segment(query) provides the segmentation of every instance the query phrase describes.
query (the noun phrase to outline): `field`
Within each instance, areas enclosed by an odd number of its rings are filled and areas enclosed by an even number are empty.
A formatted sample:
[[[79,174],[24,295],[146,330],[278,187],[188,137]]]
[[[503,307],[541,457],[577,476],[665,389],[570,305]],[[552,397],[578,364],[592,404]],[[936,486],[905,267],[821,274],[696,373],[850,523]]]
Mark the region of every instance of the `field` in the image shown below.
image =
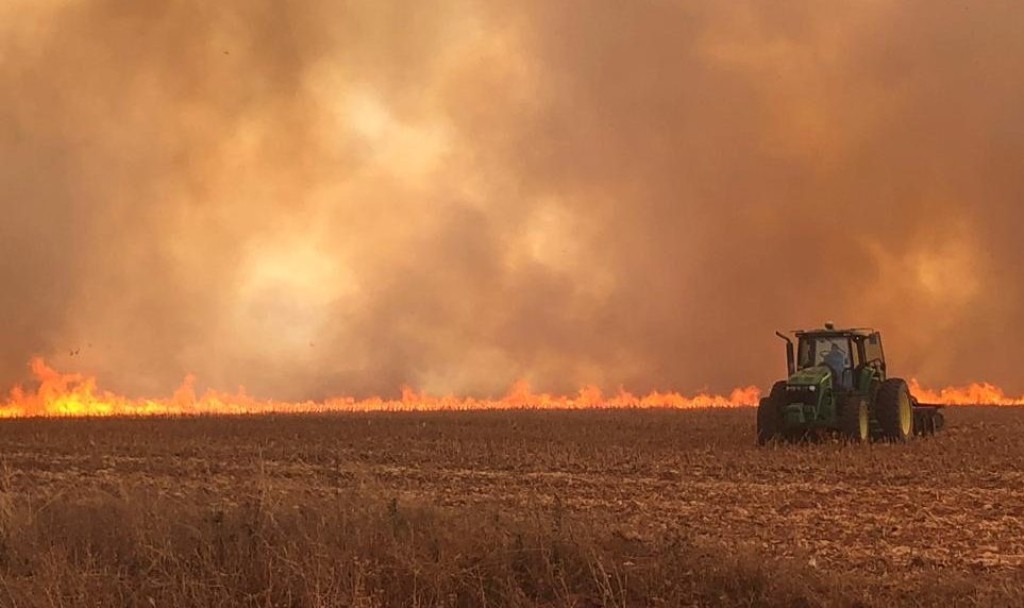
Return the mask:
[[[1005,606],[1024,605],[1024,410],[1017,408],[965,408],[948,411],[946,433],[906,445],[845,446],[831,443],[762,449],[754,446],[752,408],[686,411],[532,411],[158,419],[10,420],[0,435],[0,606],[864,606]]]

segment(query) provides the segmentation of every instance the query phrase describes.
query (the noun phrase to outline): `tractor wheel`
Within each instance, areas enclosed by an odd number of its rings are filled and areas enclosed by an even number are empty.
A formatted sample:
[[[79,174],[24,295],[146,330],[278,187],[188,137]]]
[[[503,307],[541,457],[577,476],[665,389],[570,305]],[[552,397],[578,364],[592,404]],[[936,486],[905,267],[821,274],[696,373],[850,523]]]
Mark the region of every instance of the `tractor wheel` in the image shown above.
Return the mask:
[[[914,431],[917,436],[926,436],[933,435],[934,431],[931,412],[915,409],[914,414]]]
[[[870,437],[870,412],[868,402],[861,396],[851,396],[845,401],[840,412],[839,421],[840,430],[845,440],[854,443],[866,443]]]
[[[757,440],[759,445],[764,445],[782,436],[783,427],[782,406],[786,382],[781,380],[775,384],[768,396],[760,400],[757,410]]]
[[[912,400],[907,384],[904,380],[895,378],[884,381],[876,394],[875,412],[882,438],[889,441],[898,442],[907,441],[914,433],[914,418]]]
[[[929,436],[934,435],[942,429],[944,425],[944,416],[938,408],[926,407],[915,409],[914,433],[920,436]]]

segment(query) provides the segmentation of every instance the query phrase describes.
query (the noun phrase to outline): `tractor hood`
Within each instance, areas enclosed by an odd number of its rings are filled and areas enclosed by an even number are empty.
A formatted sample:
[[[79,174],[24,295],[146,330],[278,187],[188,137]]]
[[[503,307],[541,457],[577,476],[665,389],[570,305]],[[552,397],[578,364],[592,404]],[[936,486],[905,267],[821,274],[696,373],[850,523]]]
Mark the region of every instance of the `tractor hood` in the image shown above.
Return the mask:
[[[789,378],[788,383],[791,386],[809,387],[810,386],[820,386],[831,377],[832,373],[831,369],[824,365],[820,365],[803,369],[796,372]]]

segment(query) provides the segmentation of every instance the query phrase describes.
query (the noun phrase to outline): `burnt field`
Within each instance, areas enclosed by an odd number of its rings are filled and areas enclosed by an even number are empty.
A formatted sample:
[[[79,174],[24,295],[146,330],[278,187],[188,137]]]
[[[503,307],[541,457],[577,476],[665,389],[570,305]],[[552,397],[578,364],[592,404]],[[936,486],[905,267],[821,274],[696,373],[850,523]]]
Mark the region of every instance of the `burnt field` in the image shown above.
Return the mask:
[[[7,420],[0,435],[0,606],[599,606],[696,605],[751,606],[1020,605],[1024,596],[1024,410],[1017,408],[964,408],[947,411],[948,429],[937,437],[899,445],[848,446],[830,443],[762,449],[754,446],[752,410],[575,412],[539,411],[158,419]]]

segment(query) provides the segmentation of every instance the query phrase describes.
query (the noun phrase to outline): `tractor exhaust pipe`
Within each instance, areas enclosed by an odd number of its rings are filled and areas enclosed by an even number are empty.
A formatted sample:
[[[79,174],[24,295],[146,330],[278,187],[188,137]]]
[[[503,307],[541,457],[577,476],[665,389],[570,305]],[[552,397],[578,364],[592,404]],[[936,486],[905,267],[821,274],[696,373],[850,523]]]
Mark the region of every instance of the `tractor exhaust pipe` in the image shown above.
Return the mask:
[[[795,359],[794,346],[792,341],[789,337],[776,330],[775,334],[786,342],[786,349],[788,372],[788,377],[792,377],[796,370],[795,363]]]

